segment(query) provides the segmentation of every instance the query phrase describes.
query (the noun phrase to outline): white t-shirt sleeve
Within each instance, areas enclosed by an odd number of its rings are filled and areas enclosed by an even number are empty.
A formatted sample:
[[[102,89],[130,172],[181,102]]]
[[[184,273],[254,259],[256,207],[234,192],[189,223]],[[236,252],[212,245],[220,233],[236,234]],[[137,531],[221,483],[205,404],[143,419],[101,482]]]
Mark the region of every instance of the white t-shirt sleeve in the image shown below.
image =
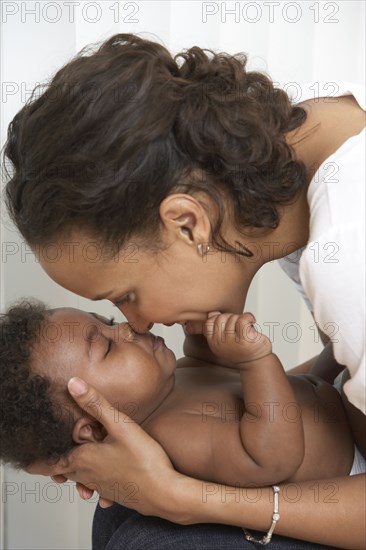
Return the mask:
[[[310,183],[307,194],[310,211],[310,238],[298,261],[293,265],[284,258],[280,262],[281,266],[294,281],[301,293],[306,295],[307,304],[320,328],[324,332],[332,339],[335,359],[348,368],[351,377],[344,387],[344,391],[350,401],[366,415],[365,319],[365,190],[366,182],[365,167],[366,129],[359,134],[350,138],[332,155],[321,165]],[[366,109],[365,87],[361,84],[340,82],[336,83],[303,84],[294,94],[293,101],[298,102],[317,97],[353,95],[362,108]]]
[[[310,210],[310,237],[299,263],[299,277],[306,294],[313,306],[314,317],[323,332],[332,337],[335,360],[348,368],[351,378],[344,386],[344,390],[350,402],[366,414],[365,321],[365,189],[366,177],[365,168],[366,128],[362,132],[350,138],[320,166],[308,189],[307,197]]]
[[[366,392],[365,379],[366,375],[365,366],[365,224],[359,221],[355,222],[334,227],[311,243],[303,253],[300,262],[300,275],[304,289],[314,308],[314,316],[322,331],[330,337],[333,344],[334,356],[338,363],[346,366],[349,370],[351,377],[343,388],[349,400],[365,414],[366,410],[365,403]]]

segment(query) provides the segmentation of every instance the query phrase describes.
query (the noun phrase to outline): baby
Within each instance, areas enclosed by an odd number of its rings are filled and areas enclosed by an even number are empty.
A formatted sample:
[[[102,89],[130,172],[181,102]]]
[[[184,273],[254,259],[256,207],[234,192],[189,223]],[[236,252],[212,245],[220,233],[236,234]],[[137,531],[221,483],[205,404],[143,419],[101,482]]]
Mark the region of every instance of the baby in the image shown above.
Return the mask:
[[[67,381],[74,376],[80,377],[100,391],[116,409],[127,414],[163,445],[177,471],[204,480],[237,486],[268,485],[284,481],[296,481],[347,475],[351,472],[355,453],[353,442],[340,395],[334,387],[314,375],[287,376],[278,358],[273,354],[271,342],[254,328],[255,318],[250,314],[219,314],[206,321],[206,337],[212,352],[231,368],[186,357],[176,360],[172,351],[166,347],[163,339],[150,333],[136,334],[128,323],[114,325],[112,321],[98,315],[69,308],[49,310],[42,304],[29,301],[13,307],[0,318],[0,459],[23,469],[36,460],[56,460],[75,446],[90,441],[102,440],[107,435],[102,425],[79,408],[67,393]],[[331,360],[328,353],[323,353],[318,360],[322,368]]]

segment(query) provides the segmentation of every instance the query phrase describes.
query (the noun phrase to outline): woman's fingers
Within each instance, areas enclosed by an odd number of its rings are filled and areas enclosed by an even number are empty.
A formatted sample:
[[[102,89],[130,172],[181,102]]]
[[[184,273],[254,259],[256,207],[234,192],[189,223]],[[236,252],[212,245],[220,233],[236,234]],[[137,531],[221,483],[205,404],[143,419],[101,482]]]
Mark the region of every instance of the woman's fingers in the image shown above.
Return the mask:
[[[148,514],[155,510],[152,496],[158,492],[164,494],[170,486],[169,479],[174,478],[175,473],[171,463],[163,448],[136,423],[123,413],[113,408],[109,402],[94,388],[78,378],[72,378],[68,384],[70,393],[79,406],[103,425],[107,433],[102,442],[89,442],[78,446],[52,466],[38,463],[29,468],[30,473],[38,473],[55,476],[55,479],[61,481],[65,478],[77,482],[77,491],[83,500],[89,500],[95,491],[99,493],[101,506],[105,508],[112,505],[115,501]],[[169,491],[163,500],[168,502]]]
[[[119,433],[120,433],[124,426],[134,423],[130,417],[114,408],[96,389],[90,386],[82,379],[75,377],[69,380],[68,387],[70,394],[80,407],[97,420],[105,427],[109,435],[113,436],[117,429]]]
[[[76,488],[79,495],[81,499],[86,500],[88,500],[93,496],[94,492],[95,491],[78,482],[76,482]]]
[[[59,474],[66,471],[68,465],[68,461],[67,457],[62,457],[55,463],[49,464],[51,463],[42,460],[36,461],[31,464],[25,468],[25,471],[30,474],[35,475],[51,476],[58,483],[62,483],[68,479],[64,476]]]
[[[127,415],[113,408],[107,400],[93,388],[89,386],[82,380],[78,378],[72,378],[68,384],[70,393],[81,408],[100,422],[105,428],[109,435],[113,436],[117,432],[123,436],[123,431],[136,424]],[[79,454],[84,462],[84,454],[89,458],[91,453],[83,453],[81,447],[77,447],[68,454],[62,457],[56,462],[51,463],[44,461],[36,461],[30,465],[25,469],[29,474],[37,475],[52,476],[56,482],[61,483],[69,479],[73,479],[79,464]],[[88,444],[81,446],[85,448]],[[85,468],[88,465],[84,463]]]
[[[51,478],[55,483],[60,483],[58,484],[64,483],[68,480],[67,479],[64,475],[52,475]]]
[[[54,466],[45,469],[44,464],[32,467],[32,473],[44,473],[55,476],[61,480],[63,475],[69,480],[76,481],[79,494],[85,500],[89,499],[95,490],[101,497],[100,503],[102,507],[108,507],[115,501],[137,510],[146,515],[153,515],[157,509],[154,495],[161,494],[161,505],[165,512],[171,508],[170,491],[177,479],[177,475],[169,458],[162,447],[135,422],[126,415],[113,408],[110,404],[97,390],[80,379],[74,378],[69,381],[68,387],[71,394],[80,407],[104,425],[108,435],[100,442],[90,442],[77,446]]]
[[[113,505],[115,503],[111,500],[107,499],[103,497],[100,497],[99,500],[99,504],[101,508],[107,508]]]

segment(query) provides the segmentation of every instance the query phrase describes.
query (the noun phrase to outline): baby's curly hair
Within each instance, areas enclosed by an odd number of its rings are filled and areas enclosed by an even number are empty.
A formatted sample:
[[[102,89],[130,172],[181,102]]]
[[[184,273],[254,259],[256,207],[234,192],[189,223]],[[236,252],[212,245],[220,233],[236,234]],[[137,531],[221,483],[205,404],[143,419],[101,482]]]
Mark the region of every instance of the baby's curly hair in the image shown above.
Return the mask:
[[[32,357],[39,341],[48,314],[45,304],[32,300],[24,300],[9,308],[6,313],[0,315],[0,460],[17,468],[25,468],[38,459],[50,461],[56,460],[75,446],[72,437],[72,428],[73,420],[71,415],[64,414],[54,397],[54,384],[49,377],[32,372]]]
[[[159,205],[164,198],[174,192],[193,193],[205,191],[218,206],[218,219],[212,230],[212,241],[220,249],[238,253],[237,247],[230,246],[219,232],[225,215],[223,199],[229,201],[237,227],[276,228],[280,219],[278,207],[296,200],[307,179],[306,167],[295,158],[293,150],[286,142],[285,135],[300,126],[306,120],[306,110],[291,103],[285,91],[275,87],[268,75],[246,69],[247,55],[219,53],[195,46],[173,56],[160,44],[132,34],[115,34],[96,48],[86,47],[55,74],[40,96],[36,87],[30,99],[9,124],[3,164],[8,178],[6,200],[10,215],[27,242],[33,247],[68,237],[74,231],[83,231],[107,249],[117,252],[130,237],[145,238],[149,247],[159,248]]]

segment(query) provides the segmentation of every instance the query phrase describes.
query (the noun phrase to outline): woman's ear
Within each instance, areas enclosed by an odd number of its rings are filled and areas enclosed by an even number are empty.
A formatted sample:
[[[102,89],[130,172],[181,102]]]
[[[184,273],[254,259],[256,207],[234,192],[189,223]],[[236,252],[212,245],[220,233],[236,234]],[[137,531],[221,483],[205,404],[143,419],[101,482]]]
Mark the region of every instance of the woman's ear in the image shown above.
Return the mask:
[[[211,221],[204,204],[194,196],[186,194],[173,194],[168,196],[161,202],[159,211],[161,220],[166,230],[172,236],[182,238],[187,244],[196,245],[200,242],[209,242],[211,234]]]
[[[74,442],[78,444],[82,444],[88,442],[95,442],[102,441],[106,437],[107,433],[104,427],[98,422],[94,419],[86,416],[81,416],[76,422],[73,428],[72,435]]]

